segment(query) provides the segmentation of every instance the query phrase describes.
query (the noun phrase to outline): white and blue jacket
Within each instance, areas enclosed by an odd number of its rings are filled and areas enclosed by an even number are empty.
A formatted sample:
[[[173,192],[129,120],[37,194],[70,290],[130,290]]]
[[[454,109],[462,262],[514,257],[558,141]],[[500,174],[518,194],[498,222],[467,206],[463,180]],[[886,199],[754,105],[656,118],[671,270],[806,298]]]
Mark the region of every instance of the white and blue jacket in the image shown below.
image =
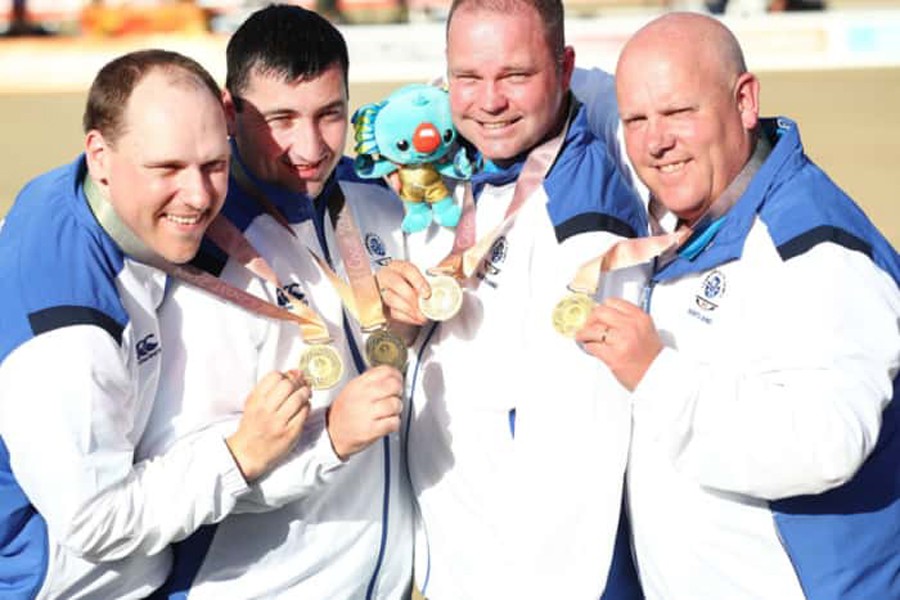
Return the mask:
[[[0,234],[0,279],[5,283],[0,305],[0,557],[0,598],[143,598],[166,579],[171,559],[168,545],[204,524],[222,517],[246,487],[223,442],[197,446],[189,452],[174,452],[149,463],[135,464],[133,453],[150,412],[160,372],[163,351],[155,312],[163,297],[166,280],[164,273],[126,257],[94,219],[80,186],[87,172],[83,157],[30,182],[19,195]]]
[[[896,252],[851,199],[805,156],[795,122],[784,119],[762,121],[761,129],[775,147],[736,204],[709,233],[687,243],[677,259],[654,272],[647,307],[666,345],[634,392],[634,433],[627,480],[638,570],[648,598],[861,600],[900,598],[900,442],[897,396],[900,361],[900,261]]]
[[[553,330],[551,314],[578,268],[618,240],[646,234],[646,212],[602,141],[591,134],[583,106],[573,119],[560,154],[544,182],[526,201],[509,233],[497,239],[477,272],[478,288],[465,294],[462,311],[451,320],[423,330],[418,361],[406,379],[411,387],[407,461],[420,516],[417,529],[416,582],[423,593],[433,600],[495,597],[564,598],[623,598],[637,598],[624,522],[619,553],[614,558],[631,424],[630,400],[603,365]],[[472,178],[477,207],[477,236],[481,237],[504,219],[523,161],[505,169],[486,169]],[[451,234],[434,226],[428,233],[409,235],[410,254],[421,269],[433,266],[451,249]],[[632,297],[636,299],[645,279],[629,281]],[[614,293],[627,295],[629,284]]]
[[[373,269],[405,254],[399,225],[403,216],[402,202],[382,185],[354,178],[350,160],[345,158],[319,198],[314,199],[253,179],[254,183],[286,218],[294,235],[277,222],[245,188],[232,179],[223,212],[270,264],[289,293],[312,307],[325,321],[346,367],[344,379],[333,389],[316,391],[300,443],[279,466],[251,486],[250,492],[242,497],[233,514],[215,527],[208,527],[175,546],[173,574],[156,598],[401,598],[411,590],[413,516],[399,433],[388,436],[343,462],[335,455],[325,425],[325,411],[347,381],[365,369],[361,352],[365,339],[354,319],[345,316],[340,297],[307,252],[307,246],[330,263],[341,278],[347,278],[324,201],[339,184],[360,230]],[[296,368],[304,347],[297,325],[263,318],[183,283],[174,283],[160,312],[163,343],[174,349],[164,359],[164,368],[182,376],[161,382],[157,403],[138,451],[141,457],[155,456],[195,439],[226,436],[235,430],[246,398],[255,383],[269,371]],[[232,284],[288,308],[288,299],[211,245],[202,250],[198,263]]]

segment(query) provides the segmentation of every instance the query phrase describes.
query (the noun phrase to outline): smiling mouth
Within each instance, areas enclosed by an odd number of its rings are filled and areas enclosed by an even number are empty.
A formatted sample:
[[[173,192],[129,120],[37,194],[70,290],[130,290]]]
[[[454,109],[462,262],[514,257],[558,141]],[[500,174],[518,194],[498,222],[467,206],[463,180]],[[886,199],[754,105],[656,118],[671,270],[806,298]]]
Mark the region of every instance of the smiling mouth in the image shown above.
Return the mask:
[[[191,216],[184,216],[169,214],[165,214],[165,218],[169,221],[174,223],[178,225],[187,226],[195,225],[201,221],[203,213]]]
[[[669,174],[678,172],[682,170],[687,163],[687,160],[674,163],[667,164],[658,166],[657,169],[665,174]]]
[[[294,163],[290,161],[284,161],[287,166],[293,170],[296,171],[306,172],[318,170],[325,164],[326,160],[324,157],[314,162]]]
[[[487,130],[499,130],[510,126],[518,122],[519,118],[514,118],[501,121],[495,121],[489,122],[481,121],[477,121],[480,127]]]

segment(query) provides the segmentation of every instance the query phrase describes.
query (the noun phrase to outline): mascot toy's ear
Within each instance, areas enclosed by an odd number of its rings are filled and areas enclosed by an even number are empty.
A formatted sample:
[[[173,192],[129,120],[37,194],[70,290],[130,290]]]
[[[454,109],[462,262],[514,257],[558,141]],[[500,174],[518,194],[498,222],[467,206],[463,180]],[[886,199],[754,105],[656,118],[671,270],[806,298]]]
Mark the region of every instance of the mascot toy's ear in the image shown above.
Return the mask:
[[[382,156],[375,137],[375,122],[378,114],[387,103],[386,101],[362,105],[351,117],[351,123],[354,128],[354,150],[357,156],[354,162],[354,168],[358,176],[365,178],[379,178],[395,170],[396,166]]]

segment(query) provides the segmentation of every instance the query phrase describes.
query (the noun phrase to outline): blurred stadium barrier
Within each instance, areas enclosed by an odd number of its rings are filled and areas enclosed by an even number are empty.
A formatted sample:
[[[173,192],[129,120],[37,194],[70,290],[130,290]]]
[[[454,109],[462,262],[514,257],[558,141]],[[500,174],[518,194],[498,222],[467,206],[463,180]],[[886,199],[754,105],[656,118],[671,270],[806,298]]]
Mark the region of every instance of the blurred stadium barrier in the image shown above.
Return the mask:
[[[25,11],[25,18],[44,32],[67,34],[89,33],[109,35],[124,35],[138,33],[192,32],[202,30],[218,33],[229,33],[252,11],[267,4],[267,0],[0,0],[0,31],[10,31],[16,6]],[[677,9],[724,11],[728,14],[759,14],[768,11],[835,9],[900,8],[900,0],[563,0],[567,12],[574,17],[631,14]],[[451,0],[280,0],[321,12],[339,23],[360,24],[443,21],[446,17]]]
[[[742,42],[751,70],[767,71],[900,66],[900,11],[899,7],[867,10],[832,10],[821,12],[775,13],[744,17],[722,17]],[[204,64],[220,81],[224,81],[224,49],[228,35],[193,31],[175,34],[153,33],[137,35],[58,36],[0,39],[0,92],[84,91],[96,71],[114,56],[137,48],[163,47],[187,54]],[[339,25],[347,40],[351,58],[350,80],[356,82],[428,80],[443,72],[444,50],[443,22],[426,21],[406,24]],[[599,17],[570,18],[567,22],[567,42],[575,47],[577,65],[612,70],[621,47],[630,34],[660,11]],[[334,0],[336,4],[367,3],[370,9],[377,3],[394,2],[398,0]]]

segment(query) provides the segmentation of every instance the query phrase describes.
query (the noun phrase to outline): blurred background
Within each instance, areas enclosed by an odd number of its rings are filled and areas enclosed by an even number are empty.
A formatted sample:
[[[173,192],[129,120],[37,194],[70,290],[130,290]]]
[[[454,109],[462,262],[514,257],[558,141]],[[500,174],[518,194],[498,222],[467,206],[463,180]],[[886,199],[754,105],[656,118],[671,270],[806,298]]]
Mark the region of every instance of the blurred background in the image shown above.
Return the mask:
[[[762,113],[789,116],[798,122],[809,155],[863,206],[896,247],[900,244],[900,168],[895,164],[900,146],[900,0],[563,0],[567,12],[566,41],[575,48],[577,66],[614,70],[619,50],[630,34],[654,16],[670,10],[696,10],[719,15],[741,40],[749,66],[762,80]],[[81,116],[87,88],[97,70],[116,55],[138,48],[161,47],[179,51],[200,61],[223,83],[227,37],[249,13],[268,2],[244,0],[153,1],[149,0],[0,0],[0,117],[4,122],[0,159],[0,217],[24,183],[45,170],[73,159],[82,147]],[[346,36],[350,54],[351,108],[379,99],[406,82],[430,80],[444,72],[444,23],[451,0],[306,0],[292,3],[316,10],[331,19]]]

